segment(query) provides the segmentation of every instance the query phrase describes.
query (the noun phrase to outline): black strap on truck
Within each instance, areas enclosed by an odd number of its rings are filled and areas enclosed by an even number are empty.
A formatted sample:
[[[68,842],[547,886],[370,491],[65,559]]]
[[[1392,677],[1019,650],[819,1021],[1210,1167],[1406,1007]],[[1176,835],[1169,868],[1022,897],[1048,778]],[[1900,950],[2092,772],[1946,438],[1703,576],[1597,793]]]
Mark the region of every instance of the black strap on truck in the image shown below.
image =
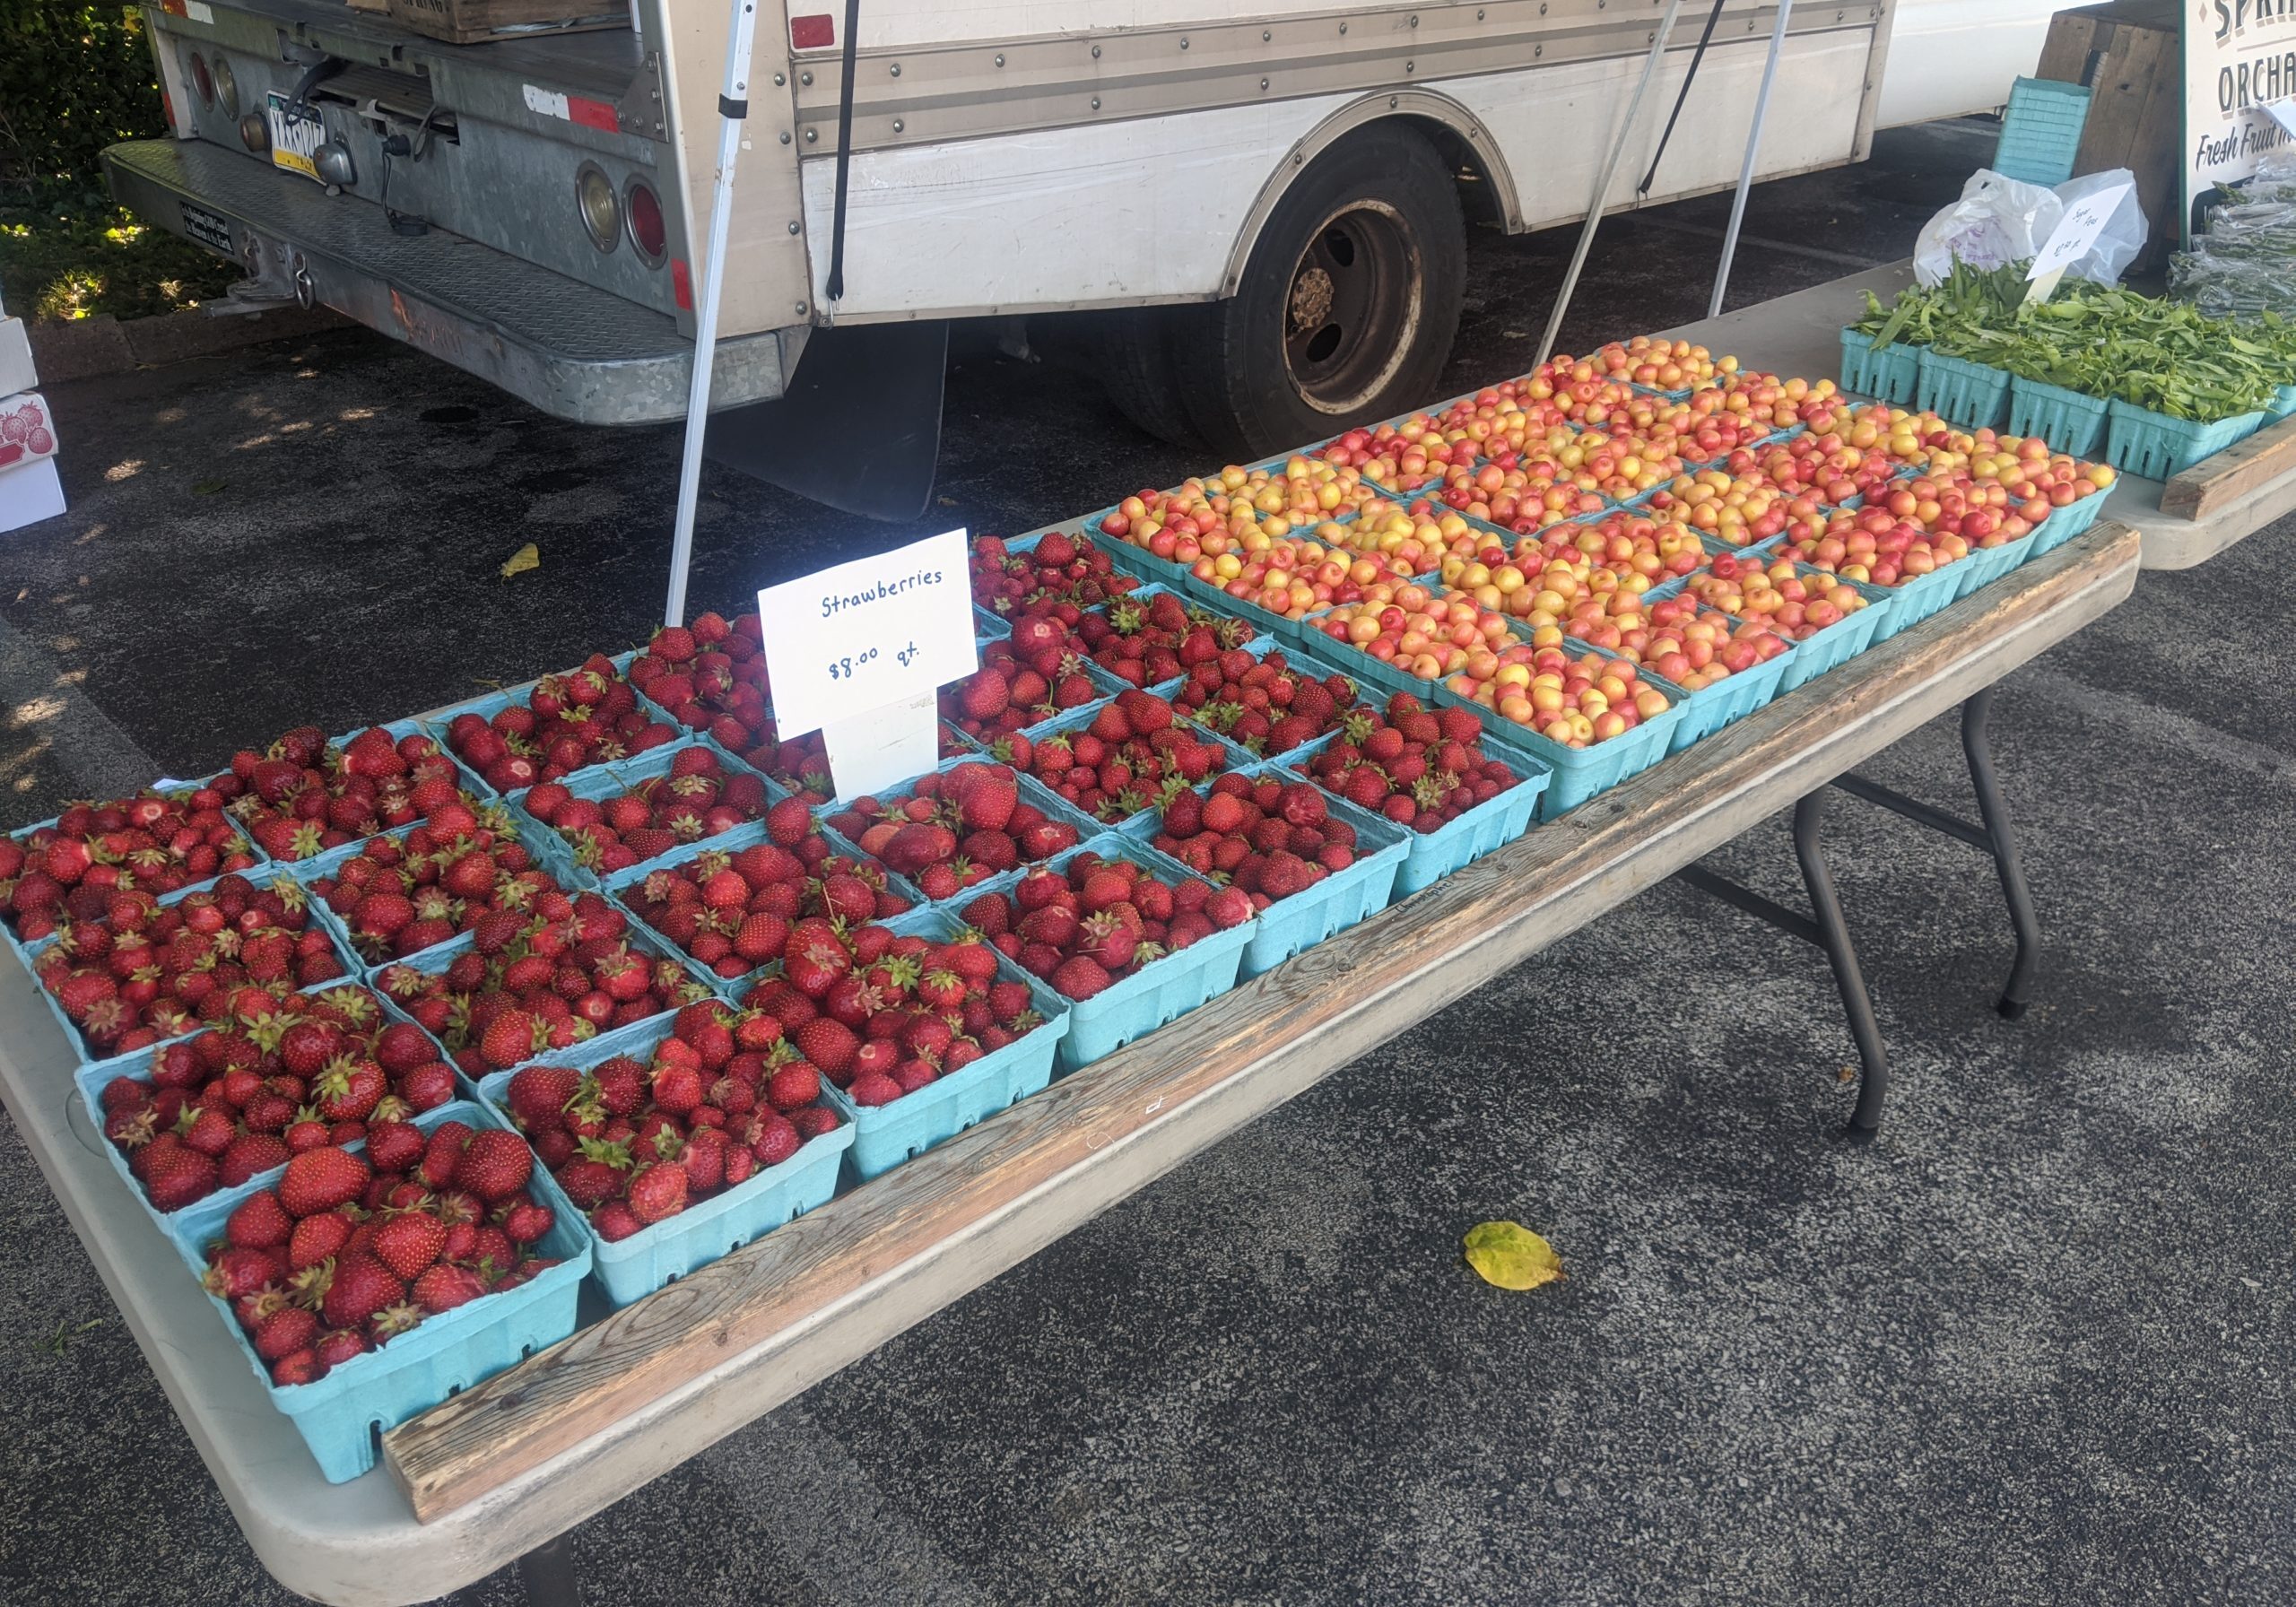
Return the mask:
[[[1637,189],[1637,197],[1647,196],[1652,187],[1659,163],[1687,98],[1727,0],[1716,0],[1702,30],[1687,73],[1648,169]]]
[[[846,0],[839,111],[832,230],[830,266],[824,291],[832,301],[841,299],[844,288],[843,269],[853,110],[857,76],[857,26],[860,0]]]

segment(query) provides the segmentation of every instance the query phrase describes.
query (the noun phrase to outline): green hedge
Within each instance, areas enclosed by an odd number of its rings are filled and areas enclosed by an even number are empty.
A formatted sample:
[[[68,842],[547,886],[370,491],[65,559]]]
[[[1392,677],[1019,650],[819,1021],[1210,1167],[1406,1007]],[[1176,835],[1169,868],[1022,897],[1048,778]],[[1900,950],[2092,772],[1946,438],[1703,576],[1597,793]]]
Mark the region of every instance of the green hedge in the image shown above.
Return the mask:
[[[98,155],[108,144],[165,132],[164,112],[139,10],[130,6],[74,4],[51,0],[0,0],[0,182],[16,201],[102,190]]]
[[[0,0],[0,297],[13,314],[39,320],[65,320],[101,313],[129,318],[179,309],[219,294],[239,275],[236,266],[160,230],[144,227],[109,198],[99,158],[109,143],[166,134],[166,118],[139,11],[134,7],[61,4],[57,0]]]

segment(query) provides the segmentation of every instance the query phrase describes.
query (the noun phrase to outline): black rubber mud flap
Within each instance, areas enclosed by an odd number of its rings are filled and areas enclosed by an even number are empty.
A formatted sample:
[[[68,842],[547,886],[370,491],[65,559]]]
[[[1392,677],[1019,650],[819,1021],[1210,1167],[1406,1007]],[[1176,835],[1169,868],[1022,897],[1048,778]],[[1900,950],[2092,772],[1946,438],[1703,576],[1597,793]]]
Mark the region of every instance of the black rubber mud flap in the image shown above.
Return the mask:
[[[724,465],[837,508],[890,522],[919,518],[931,503],[940,434],[948,331],[945,319],[826,327],[812,332],[787,393],[782,398],[712,413],[705,439],[705,456]]]

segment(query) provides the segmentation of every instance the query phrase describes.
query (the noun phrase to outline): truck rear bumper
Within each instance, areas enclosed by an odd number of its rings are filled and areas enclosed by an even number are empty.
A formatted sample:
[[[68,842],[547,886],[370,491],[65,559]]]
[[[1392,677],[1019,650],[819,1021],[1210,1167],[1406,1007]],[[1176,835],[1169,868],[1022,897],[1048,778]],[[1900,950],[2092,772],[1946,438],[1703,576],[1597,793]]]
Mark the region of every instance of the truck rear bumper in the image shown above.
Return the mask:
[[[330,197],[317,186],[217,147],[165,139],[119,143],[103,152],[113,195],[144,222],[192,239],[369,326],[475,374],[553,415],[586,424],[636,424],[676,420],[685,413],[693,347],[666,315],[438,229],[413,238],[395,233],[378,206],[350,197]],[[716,350],[712,410],[778,397],[805,332],[800,329],[723,339]]]

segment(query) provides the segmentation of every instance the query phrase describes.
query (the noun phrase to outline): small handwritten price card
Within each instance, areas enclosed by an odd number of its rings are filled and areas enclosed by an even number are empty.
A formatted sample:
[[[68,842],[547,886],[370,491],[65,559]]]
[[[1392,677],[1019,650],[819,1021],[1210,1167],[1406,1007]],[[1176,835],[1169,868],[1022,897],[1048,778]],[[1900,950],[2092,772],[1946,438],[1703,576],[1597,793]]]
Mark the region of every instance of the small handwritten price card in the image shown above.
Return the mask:
[[[938,687],[972,673],[978,668],[967,563],[967,532],[959,529],[871,558],[851,560],[759,592],[759,606],[777,730],[783,739],[822,729],[839,795],[850,796],[888,786],[930,770],[937,761],[935,694]]]

